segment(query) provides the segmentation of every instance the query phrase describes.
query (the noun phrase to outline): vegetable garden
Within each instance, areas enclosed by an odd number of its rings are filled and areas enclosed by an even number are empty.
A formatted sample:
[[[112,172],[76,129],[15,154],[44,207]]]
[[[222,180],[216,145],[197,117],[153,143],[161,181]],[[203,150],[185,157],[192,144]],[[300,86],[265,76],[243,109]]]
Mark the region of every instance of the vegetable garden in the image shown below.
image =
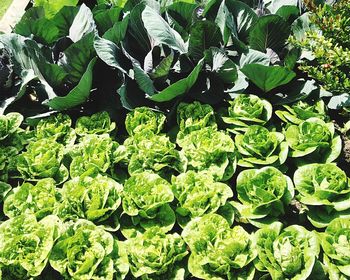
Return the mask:
[[[350,7],[349,1],[251,0],[101,0],[89,1],[67,0],[34,0],[9,34],[0,35],[0,279],[48,279],[173,279],[290,280],[319,279],[350,280],[350,143],[348,138],[350,98]]]

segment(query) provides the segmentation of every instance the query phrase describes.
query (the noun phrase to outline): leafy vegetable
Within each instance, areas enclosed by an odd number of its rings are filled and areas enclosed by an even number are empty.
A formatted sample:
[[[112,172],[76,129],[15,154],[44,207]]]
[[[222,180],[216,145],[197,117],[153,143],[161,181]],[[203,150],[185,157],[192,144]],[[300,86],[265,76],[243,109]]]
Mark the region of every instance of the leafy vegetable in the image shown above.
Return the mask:
[[[218,131],[211,127],[207,127],[200,130],[193,131],[185,136],[183,139],[177,139],[177,143],[183,149],[181,151],[188,160],[188,168],[193,170],[200,171],[206,170],[207,172],[212,174],[215,180],[224,181],[232,177],[236,167],[236,159],[234,141],[226,134],[224,132]]]
[[[324,253],[324,263],[328,272],[330,280],[339,280],[348,278],[350,276],[348,271],[349,261],[349,243],[350,227],[350,223],[348,218],[336,218],[328,225],[324,233],[320,233],[321,239],[321,243]]]
[[[35,186],[28,182],[23,183],[22,185],[18,187],[13,189],[7,196],[4,202],[4,211],[5,215],[11,218],[24,214],[34,214],[38,220],[39,220],[49,215],[53,214],[56,206],[59,199],[59,195],[55,185],[55,182],[52,178],[40,179]]]
[[[215,213],[220,207],[225,205],[227,199],[233,196],[233,192],[229,186],[223,183],[215,182],[211,174],[207,174],[206,172],[199,172],[189,171],[179,175],[176,177],[172,177],[172,189],[175,197],[178,201],[176,212],[179,224],[182,225],[195,217],[202,216],[205,214]]]
[[[57,210],[57,213],[62,219],[67,220],[85,219],[93,222],[97,224],[105,224],[106,220],[117,210],[121,203],[121,195],[123,187],[118,183],[112,179],[98,174],[96,177],[82,176],[84,177],[76,177],[69,181],[65,182],[61,191],[60,191],[62,203]],[[115,230],[115,224],[111,225]]]
[[[291,179],[274,167],[264,167],[260,169],[251,169],[242,171],[238,176],[236,185],[238,200],[242,203],[231,202],[238,210],[241,218],[248,219],[250,223],[258,227],[261,227],[269,224],[277,220],[277,218],[285,213],[285,209],[294,196],[294,187]]]
[[[59,113],[59,114],[51,116],[47,118],[41,119],[38,123],[35,130],[37,134],[35,134],[38,139],[53,138],[59,143],[65,145],[74,144],[76,137],[75,131],[71,128],[72,122],[69,116]]]
[[[129,142],[125,143],[131,152],[131,156],[128,167],[129,174],[132,175],[145,171],[152,171],[164,177],[168,176],[174,172],[183,172],[186,168],[186,161],[176,149],[176,145],[170,141],[168,137],[164,135],[155,135],[146,129],[146,131],[126,140],[130,140]]]
[[[136,278],[149,279],[185,279],[185,270],[182,261],[188,253],[185,242],[183,240],[177,233],[171,234],[165,234],[159,227],[153,227],[144,232],[143,234],[126,241],[126,245],[128,253],[128,258],[132,275]]]
[[[335,132],[334,123],[327,123],[318,118],[310,118],[297,125],[290,125],[287,129],[285,133],[286,140],[290,148],[289,151],[289,156],[298,158],[308,156],[304,159],[308,162],[323,162],[328,163],[334,161],[339,156],[341,149],[341,139]]]
[[[81,117],[77,120],[75,128],[76,133],[81,136],[83,135],[90,134],[100,134],[109,133],[115,129],[116,128],[116,124],[110,120],[108,113],[104,111],[105,112],[101,112],[91,115],[93,116],[88,117],[88,116]]]
[[[54,244],[54,243],[60,235],[60,221],[56,216],[48,215],[38,222],[34,214],[23,214],[10,219],[4,222],[0,226],[0,268],[4,276],[7,275],[13,279],[23,279],[38,276],[40,275],[45,267]]]
[[[41,139],[37,141],[30,142],[25,151],[21,153],[18,157],[16,161],[17,165],[17,169],[20,173],[23,178],[33,180],[38,180],[42,178],[53,178],[57,184],[61,183],[67,180],[68,176],[68,171],[62,162],[64,154],[64,146],[58,143],[53,139]]]
[[[160,227],[162,231],[167,232],[173,228],[175,221],[175,214],[169,205],[174,199],[174,195],[172,192],[171,185],[164,179],[159,176],[159,175],[148,172],[143,172],[131,176],[124,184],[123,199],[123,209],[125,214],[131,217],[130,221],[126,216],[122,222],[121,229],[123,234],[127,237],[133,237],[140,231],[142,232],[148,228],[156,226]]]
[[[348,217],[350,213],[350,197],[349,180],[344,172],[334,164],[330,163],[326,164],[313,164],[305,165],[297,169],[294,175],[294,179],[295,187],[299,194],[298,194],[297,199],[308,207],[308,218],[315,227],[326,227],[335,217],[344,215]]]
[[[131,136],[146,130],[148,130],[156,134],[160,133],[164,126],[165,120],[165,116],[159,112],[153,111],[146,107],[139,107],[127,114],[125,122],[126,129],[129,135]]]
[[[258,230],[256,233],[258,256],[255,266],[259,271],[268,272],[270,276],[273,280],[278,279],[298,279],[303,280],[308,279],[313,269],[320,250],[316,234],[314,232],[310,232],[301,226],[297,225],[293,225],[283,229],[281,223],[276,222],[265,228]]]
[[[70,165],[70,176],[73,177],[79,176],[90,172],[106,172],[111,165],[112,161],[111,157],[113,149],[118,143],[113,142],[109,135],[107,134],[98,135],[94,134],[89,134],[81,138],[79,143],[72,147],[70,151],[70,156],[72,157],[72,161]]]
[[[16,131],[19,127],[21,124],[23,120],[23,116],[18,113],[10,113],[6,115],[0,115],[0,141],[6,139],[10,135],[16,132]]]
[[[299,124],[304,121],[310,118],[319,118],[327,122],[328,118],[323,100],[319,100],[314,103],[311,102],[299,101],[291,105],[292,106],[287,105],[283,105],[285,110],[279,110],[275,111],[276,115],[283,121],[287,123]]]
[[[86,220],[78,220],[76,223],[68,225],[62,235],[57,241],[52,250],[49,261],[51,266],[60,273],[67,279],[86,279],[101,278],[111,280],[115,277],[119,279],[124,279],[128,271],[128,266],[126,253],[121,243],[113,239],[112,235],[101,228]]]
[[[284,135],[279,132],[270,131],[266,128],[262,126],[258,125],[250,125],[244,134],[237,134],[235,137],[235,142],[236,146],[241,158],[237,161],[239,166],[248,167],[253,167],[257,165],[273,165],[277,166],[282,164],[286,161],[288,153],[288,146],[284,139]]]
[[[188,266],[189,271],[196,277],[202,279],[253,279],[255,270],[252,263],[256,256],[256,251],[255,246],[249,234],[240,226],[236,226],[231,229],[228,223],[222,216],[215,214],[209,214],[194,219],[183,229],[182,236],[189,247],[191,251]]]
[[[192,131],[199,130],[206,127],[213,127],[215,130],[217,126],[213,109],[210,105],[206,104],[202,104],[196,101],[192,103],[180,103],[177,107],[177,121],[182,137]]]
[[[255,95],[251,95],[239,94],[233,101],[229,101],[230,106],[228,107],[227,112],[224,113],[222,118],[224,122],[228,125],[228,131],[235,133],[242,131],[246,131],[248,126],[255,124],[259,124],[263,125],[271,119],[272,113],[272,105],[268,101],[261,99]]]

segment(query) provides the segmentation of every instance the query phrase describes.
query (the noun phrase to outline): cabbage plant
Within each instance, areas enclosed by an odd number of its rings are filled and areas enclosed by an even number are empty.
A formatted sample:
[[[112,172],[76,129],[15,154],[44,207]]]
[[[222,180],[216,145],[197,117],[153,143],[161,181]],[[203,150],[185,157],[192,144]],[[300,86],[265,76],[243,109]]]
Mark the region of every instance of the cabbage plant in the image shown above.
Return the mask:
[[[125,122],[126,130],[130,136],[134,135],[143,131],[149,131],[155,134],[159,134],[163,128],[165,123],[166,118],[164,114],[160,113],[161,112],[154,111],[147,107],[139,107],[134,109],[134,110],[127,114]]]
[[[183,139],[178,138],[177,141],[178,145],[182,148],[182,152],[188,161],[188,169],[198,171],[205,171],[213,175],[215,180],[222,181],[230,179],[234,173],[236,168],[236,161],[235,146],[233,141],[230,136],[223,132],[210,127],[199,130],[193,131],[182,138]]]
[[[128,254],[128,259],[130,266],[130,271],[135,278],[146,279],[172,279],[181,280],[185,279],[185,270],[183,260],[188,253],[186,244],[178,233],[170,234],[166,234],[158,227],[154,227],[149,229],[142,234],[126,241],[126,246]]]
[[[112,132],[116,128],[116,124],[113,122],[111,122],[109,115],[106,111],[102,111],[94,114],[90,116],[84,116],[79,118],[76,123],[75,128],[76,133],[81,136],[88,134],[103,134]]]
[[[50,265],[62,275],[66,279],[102,279],[107,280],[120,279],[124,279],[129,270],[126,252],[121,243],[114,239],[111,234],[103,230],[103,228],[96,226],[91,222],[86,220],[79,220],[74,223],[67,224],[65,230],[54,246],[49,258]]]
[[[20,126],[23,120],[23,116],[19,113],[13,112],[14,113],[9,113],[5,115],[0,115],[0,141],[1,141],[5,139],[12,134],[16,132],[16,131]]]
[[[324,102],[321,99],[316,101],[311,103],[312,102],[298,101],[291,105],[283,105],[283,110],[276,110],[275,113],[281,120],[287,123],[299,124],[306,120],[310,118],[319,118],[325,121],[329,118],[327,114]]]
[[[72,121],[69,116],[64,114],[58,113],[57,115],[53,115],[47,118],[41,119],[38,123],[35,128],[35,135],[37,139],[53,138],[59,143],[66,145],[70,145],[74,144],[76,137],[75,130],[71,127]]]
[[[62,202],[57,209],[57,213],[63,220],[72,219],[70,220],[85,219],[91,221],[97,224],[101,224],[105,225],[107,219],[111,217],[121,204],[121,195],[123,188],[123,186],[107,176],[97,175],[96,177],[84,176],[76,177],[69,181],[65,182],[60,192]],[[115,229],[117,220],[113,219],[112,228]]]
[[[310,164],[299,167],[296,171],[293,178],[296,190],[298,191],[297,199],[302,203],[307,206],[307,217],[314,226],[320,228],[325,227],[335,218],[339,216],[344,216],[350,218],[350,189],[349,180],[344,171],[334,164],[330,163],[328,164]]]
[[[122,205],[124,214],[121,221],[121,230],[124,236],[128,237],[133,236],[151,227],[156,226],[160,227],[165,232],[171,230],[175,223],[175,214],[169,204],[174,200],[174,195],[172,191],[170,183],[156,174],[145,171],[131,176],[124,184],[123,197]]]
[[[38,180],[44,178],[53,178],[57,184],[61,183],[67,180],[69,174],[67,168],[63,164],[64,146],[51,138],[47,138],[36,141],[30,142],[26,148],[26,151],[22,152],[16,159],[17,169],[20,173],[24,179],[33,180]]]
[[[293,225],[286,228],[282,229],[283,225],[279,222],[275,222],[268,226],[257,231],[255,235],[258,253],[258,257],[255,262],[255,267],[260,271],[268,273],[273,280],[281,280],[285,279],[296,280],[302,280],[311,279],[309,277],[312,272],[320,250],[318,240],[316,234],[307,230],[303,227],[298,225]]]
[[[113,152],[119,144],[113,141],[108,134],[97,135],[95,134],[89,134],[81,138],[79,143],[75,145],[71,148],[69,153],[72,159],[70,166],[70,173],[71,177],[79,176],[83,174],[93,172],[100,172],[105,173],[112,164],[112,156]]]
[[[349,218],[336,218],[328,225],[324,233],[320,233],[321,243],[323,251],[323,261],[329,276],[329,280],[345,280],[350,278],[350,269],[349,271],[350,263],[350,222]]]
[[[249,126],[256,124],[263,125],[270,120],[273,112],[272,105],[267,101],[258,97],[258,96],[250,94],[239,94],[233,101],[229,101],[229,106],[223,114],[222,119],[224,123],[228,126],[227,130],[233,133],[237,133],[242,131],[246,131]]]
[[[178,202],[176,208],[177,219],[180,225],[183,225],[193,218],[201,216],[205,214],[214,213],[222,206],[224,206],[227,200],[234,195],[230,187],[226,184],[219,182],[215,182],[211,174],[204,172],[199,172],[189,171],[172,178],[172,189],[175,197]]]
[[[256,258],[256,251],[254,241],[251,235],[244,230],[241,226],[235,226],[231,229],[226,219],[217,214],[207,214],[202,217],[198,217],[190,221],[183,230],[182,236],[189,247],[191,252],[188,263],[188,269],[193,276],[200,279],[213,279],[217,280],[222,279],[236,280],[240,279],[253,280],[255,271],[252,261]]]
[[[59,238],[61,231],[61,223],[57,216],[49,215],[38,222],[34,214],[23,214],[10,219],[4,222],[0,226],[0,269],[2,272],[3,276],[7,276],[7,279],[31,279],[41,274],[47,264],[49,256],[56,240]]]
[[[244,167],[253,167],[261,165],[271,165],[278,166],[282,164],[286,161],[288,153],[288,145],[284,140],[284,136],[281,132],[270,131],[266,128],[262,126],[258,125],[252,125],[247,128],[244,134],[237,134],[235,137],[235,143],[238,151],[240,155],[240,159],[238,161],[238,165]]]
[[[294,196],[294,187],[291,179],[276,168],[274,167],[264,167],[260,169],[251,169],[242,171],[237,178],[236,189],[239,202],[231,202],[234,207],[238,210],[242,220],[248,221],[252,224],[258,227],[263,227],[277,220],[278,217],[284,214],[286,208]]]
[[[208,104],[202,104],[197,101],[195,101],[191,103],[180,103],[177,108],[177,120],[178,126],[180,131],[178,137],[182,138],[185,135],[192,131],[199,130],[206,127],[211,127],[215,129],[217,128],[213,107]]]
[[[289,156],[296,158],[302,158],[306,162],[310,163],[315,162],[322,163],[327,163],[332,162],[337,159],[341,151],[342,145],[340,136],[335,133],[334,123],[328,123],[318,118],[310,118],[297,125],[290,125],[285,132],[285,136],[289,147]]]
[[[34,185],[28,182],[25,182],[21,185],[13,189],[6,197],[3,208],[4,214],[10,218],[18,216],[22,214],[34,214],[38,220],[42,219],[48,215],[53,214],[54,211],[60,198],[58,191],[56,188],[56,182],[51,178],[46,178],[40,180]]]

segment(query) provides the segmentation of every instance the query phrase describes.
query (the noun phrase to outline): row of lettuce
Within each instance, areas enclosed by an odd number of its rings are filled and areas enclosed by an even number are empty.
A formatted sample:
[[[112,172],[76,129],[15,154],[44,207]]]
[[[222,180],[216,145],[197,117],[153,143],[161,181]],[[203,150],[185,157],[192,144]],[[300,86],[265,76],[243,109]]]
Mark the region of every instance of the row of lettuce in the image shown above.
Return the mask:
[[[184,279],[190,275],[202,279],[267,279],[306,279],[327,272],[331,280],[349,278],[350,228],[350,191],[347,175],[334,163],[341,151],[341,141],[327,115],[321,100],[312,105],[301,101],[290,106],[285,106],[274,112],[270,103],[253,95],[239,95],[216,115],[211,106],[198,103],[180,103],[177,109],[177,125],[171,128],[163,114],[145,107],[137,108],[128,114],[125,121],[126,137],[117,132],[116,125],[105,112],[79,118],[73,128],[72,121],[67,115],[57,114],[41,120],[34,126],[22,126],[23,118],[18,112],[0,116],[0,152],[1,199],[3,206],[3,222],[0,226],[0,263],[3,279],[42,277],[51,267],[67,279],[121,279],[128,277],[147,279]],[[311,224],[307,228],[282,222],[297,202],[300,216],[306,215]],[[281,126],[272,126],[279,119],[285,123]]]
[[[49,215],[38,221],[34,214],[24,214],[8,220],[0,226],[1,250],[0,256],[2,279],[38,279],[48,263],[66,279],[125,279],[130,271],[130,278],[155,279],[185,279],[189,273],[200,279],[316,279],[348,279],[350,223],[349,219],[339,218],[333,220],[323,233],[309,231],[298,225],[292,225],[284,228],[280,222],[276,222],[251,234],[244,230],[243,226],[236,225],[231,228],[227,220],[220,215],[213,213],[192,219],[184,228],[181,234],[175,233],[166,233],[156,226],[149,228],[145,232],[125,241],[119,241],[109,232],[87,220],[83,219],[63,224],[57,216]],[[329,273],[329,278],[325,278],[323,268]]]

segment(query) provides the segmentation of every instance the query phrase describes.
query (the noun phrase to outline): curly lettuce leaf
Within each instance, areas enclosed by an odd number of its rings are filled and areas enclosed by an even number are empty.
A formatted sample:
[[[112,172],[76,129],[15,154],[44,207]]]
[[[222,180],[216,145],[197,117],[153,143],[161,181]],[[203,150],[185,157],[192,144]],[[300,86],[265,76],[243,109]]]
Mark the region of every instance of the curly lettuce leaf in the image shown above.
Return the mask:
[[[59,200],[59,194],[56,188],[56,182],[52,178],[40,179],[35,185],[28,182],[23,183],[22,185],[15,188],[9,193],[4,202],[4,212],[7,217],[13,218],[22,214],[34,214],[38,220],[42,219],[48,215],[53,214],[55,208]]]
[[[239,166],[246,167],[253,167],[261,165],[273,165],[278,166],[282,164],[286,161],[288,153],[288,146],[284,139],[284,135],[279,132],[270,131],[266,128],[262,126],[258,125],[252,125],[247,128],[244,134],[237,134],[235,137],[235,143],[240,156],[238,163]]]
[[[199,172],[189,171],[179,175],[176,177],[172,177],[172,188],[174,195],[178,202],[177,203],[176,212],[179,224],[183,226],[190,220],[193,218],[216,212],[220,207],[224,206],[229,198],[233,196],[232,189],[226,184],[219,182],[215,182],[212,175],[205,172]]]
[[[119,279],[124,279],[128,271],[127,257],[125,251],[113,237],[110,233],[106,232],[103,228],[95,226],[92,222],[85,220],[79,220],[67,226],[66,230],[58,240],[53,248],[49,258],[50,265],[67,279],[100,279],[113,280],[115,276]]]
[[[224,132],[215,130],[211,127],[201,129],[191,132],[181,139],[177,138],[177,143],[183,149],[181,151],[188,161],[188,169],[198,171],[205,171],[213,175],[215,180],[221,181],[225,181],[231,178],[235,171],[236,167],[236,161],[235,146],[233,140]]]
[[[128,258],[130,265],[130,271],[135,278],[150,279],[170,279],[183,280],[185,275],[185,270],[182,261],[188,253],[186,244],[181,237],[181,236],[176,233],[172,234],[165,234],[159,227],[154,227],[144,232],[143,234],[126,241],[126,245],[128,253]]]
[[[208,214],[201,217],[195,218],[188,223],[182,232],[182,236],[189,247],[191,252],[188,265],[188,269],[193,276],[202,279],[230,279],[234,280],[243,279],[253,280],[255,270],[252,263],[256,256],[256,251],[254,242],[250,235],[240,226],[234,226],[232,229],[227,222],[222,216],[215,214]]]
[[[39,276],[44,269],[48,261],[49,256],[56,240],[59,238],[62,226],[57,216],[49,215],[38,222],[34,214],[23,214],[10,219],[4,222],[0,226],[0,266],[5,267],[8,273],[12,273],[12,279],[24,279],[28,277],[32,277]]]
[[[166,118],[161,112],[154,111],[147,107],[138,107],[131,112],[127,114],[125,122],[126,129],[129,135],[131,136],[144,131],[150,131],[155,134],[159,134],[163,128],[165,123]]]
[[[103,111],[104,112],[99,112],[94,114],[90,116],[84,116],[79,118],[76,123],[75,128],[76,133],[81,136],[88,134],[100,134],[109,133],[116,129],[116,123],[112,122],[107,112]]]

